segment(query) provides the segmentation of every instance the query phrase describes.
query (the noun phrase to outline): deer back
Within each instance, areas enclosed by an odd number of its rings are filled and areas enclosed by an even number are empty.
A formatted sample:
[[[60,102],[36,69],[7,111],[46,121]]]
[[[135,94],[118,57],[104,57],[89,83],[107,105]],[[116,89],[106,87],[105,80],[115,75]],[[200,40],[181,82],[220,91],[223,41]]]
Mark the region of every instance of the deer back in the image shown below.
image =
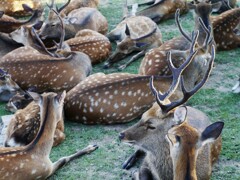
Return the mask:
[[[239,36],[235,34],[234,30],[237,26],[239,24],[240,18],[240,8],[235,8],[237,9],[232,9],[225,12],[215,17],[214,16],[212,20],[214,35],[214,39],[216,43],[218,51],[219,50],[228,50],[232,49],[237,48],[240,46],[240,38]]]
[[[148,108],[152,105],[154,98],[149,90],[149,76],[143,76],[125,73],[117,73],[106,75],[102,73],[90,76],[75,87],[67,93],[65,108],[65,115],[68,120],[79,122],[86,124],[111,124],[122,123],[130,121],[139,116]],[[168,78],[156,78],[156,82],[159,82],[161,85],[160,89],[165,89],[172,81]],[[181,94],[176,93],[175,98],[181,96]]]
[[[177,9],[180,9],[182,14],[187,13],[188,11],[187,2],[183,0],[163,0],[151,5],[151,6],[136,13],[136,15],[141,16],[146,16],[150,18],[154,21],[156,22],[160,22],[160,21],[172,18],[174,18],[174,15]]]
[[[86,54],[90,57],[92,64],[96,64],[99,63],[104,60],[109,56],[111,50],[111,46],[110,41],[106,37],[99,33],[98,32],[87,29],[86,30],[82,30],[77,33],[75,37],[65,41],[70,47],[72,51],[78,51],[82,52]]]
[[[67,54],[63,54],[63,57],[57,58],[46,55],[40,53],[36,50],[27,46],[25,47],[19,48],[4,56],[1,60],[0,65],[3,69],[8,70],[11,75],[13,80],[22,88],[26,90],[30,87],[35,86],[39,92],[48,91],[54,91],[69,90],[79,83],[83,79],[90,74],[92,66],[89,57],[83,53],[77,52],[64,52]]]

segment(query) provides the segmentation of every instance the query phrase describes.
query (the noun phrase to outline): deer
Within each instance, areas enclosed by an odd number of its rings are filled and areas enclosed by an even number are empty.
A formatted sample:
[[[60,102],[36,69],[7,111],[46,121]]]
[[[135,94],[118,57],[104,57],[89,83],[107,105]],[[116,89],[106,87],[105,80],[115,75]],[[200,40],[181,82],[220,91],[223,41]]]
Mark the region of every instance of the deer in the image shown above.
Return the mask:
[[[55,93],[46,93],[42,95],[37,94],[32,92],[30,93],[34,100],[40,107],[40,117],[41,121],[39,130],[37,135],[31,143],[25,146],[17,147],[0,147],[0,157],[1,161],[0,168],[1,169],[0,173],[1,179],[46,179],[52,175],[65,164],[85,154],[88,154],[97,149],[97,145],[90,145],[74,154],[60,158],[59,160],[53,163],[49,157],[53,143],[54,134],[57,124],[62,117],[63,105],[66,94],[66,91],[58,95]]]
[[[114,73],[106,75],[102,73],[98,73],[90,76],[76,86],[67,93],[64,109],[65,116],[67,120],[78,122],[85,124],[107,124],[126,123],[140,116],[148,108],[154,103],[154,98],[149,90],[149,79],[151,76],[145,76],[137,74],[121,73]],[[155,76],[155,85],[159,87],[162,91],[166,91],[169,86],[173,83],[171,76]],[[181,66],[187,67],[195,57],[197,50],[195,50],[196,41],[198,34],[197,32],[193,39],[190,52],[186,58],[186,60]],[[182,96],[181,90],[177,89],[172,97],[175,100]],[[183,68],[177,72],[180,72],[186,68]],[[187,82],[191,84],[191,81]]]
[[[66,16],[66,15],[62,13],[62,11],[70,2],[70,0],[60,8],[57,8],[57,11],[64,19],[66,35],[65,36],[65,40],[69,39],[74,37],[79,30],[85,29],[89,29],[94,30],[100,33],[105,35],[107,33],[108,29],[108,24],[106,19],[97,9],[93,8],[85,7],[77,9],[72,11]],[[60,28],[61,24],[59,23],[58,18],[52,11],[49,11],[47,20],[44,23],[39,33],[41,39],[57,39],[59,38],[61,33]],[[51,5],[48,6],[51,10],[54,6],[54,0],[53,0]]]
[[[39,130],[40,126],[40,110],[39,105],[35,102],[33,101],[32,97],[26,97],[26,94],[24,98],[31,99],[27,102],[31,101],[30,102],[25,108],[17,110],[15,113],[13,118],[11,119],[6,132],[6,138],[4,143],[5,147],[12,147],[23,146],[27,145],[33,141],[37,134]],[[61,119],[58,121],[56,129],[54,135],[54,141],[53,146],[57,146],[65,140],[64,127],[64,121],[62,116]]]
[[[240,75],[235,85],[233,86],[232,91],[234,93],[240,93]]]
[[[31,14],[31,12],[27,11],[23,6],[22,8],[22,4],[26,4],[27,5],[32,9],[36,10],[38,9],[42,9],[42,5],[41,1],[33,0],[22,0],[18,1],[12,0],[2,0],[1,3],[0,11],[2,11],[7,15],[11,16],[20,17],[30,16]]]
[[[77,0],[71,0],[71,1],[68,5],[68,6],[63,9],[62,13],[66,14],[67,15],[72,11],[76,9],[83,8],[81,7],[86,7],[97,8],[97,7],[99,4],[99,0],[79,0],[81,1]]]
[[[3,70],[3,69],[0,68],[0,102],[6,102],[17,93],[20,92],[22,92],[22,90],[16,82],[12,80],[11,76],[8,72]]]
[[[237,1],[235,0],[222,0],[222,5],[219,10],[215,11],[216,12],[220,14],[224,12],[233,8],[236,8],[237,6]],[[219,1],[220,0],[211,0],[211,3],[215,3]]]
[[[213,136],[214,133],[205,133],[204,129],[211,129],[210,121],[206,114],[192,107],[186,106],[181,106],[191,97],[204,85],[208,78],[212,69],[215,56],[215,48],[212,44],[211,49],[212,55],[205,74],[202,80],[189,90],[185,86],[185,80],[182,75],[183,69],[187,66],[174,67],[171,57],[171,52],[168,53],[168,59],[172,73],[172,83],[168,90],[164,92],[156,88],[154,84],[154,77],[151,77],[150,82],[150,88],[155,97],[156,101],[152,107],[143,114],[141,119],[137,123],[120,133],[119,136],[120,140],[124,142],[138,147],[147,154],[146,155],[139,170],[133,174],[133,179],[173,179],[173,177],[183,179],[193,179],[188,176],[189,170],[196,169],[196,174],[198,179],[210,179],[212,164],[216,162],[221,150],[221,136]],[[176,121],[178,121],[181,116],[183,107],[187,113],[186,123],[191,130],[195,128],[195,132],[201,133],[207,135],[203,138],[214,140],[212,143],[204,145],[204,143],[200,144],[198,152],[197,153],[195,148],[192,153],[196,154],[196,166],[191,164],[186,168],[184,169],[187,159],[185,158],[181,160],[183,164],[183,168],[176,169],[172,162],[177,158],[173,159],[171,157],[183,152],[176,151],[171,148],[165,137],[171,133],[171,128],[177,128]],[[180,84],[183,95],[182,97],[175,101],[168,100]],[[138,151],[124,163],[124,168],[129,167],[134,163]],[[194,138],[197,137],[191,134],[187,137],[183,137],[177,134],[180,137],[176,137],[174,142],[178,141],[185,142],[188,137]],[[221,129],[213,125],[214,128],[220,135]],[[179,173],[183,173],[181,177]],[[185,151],[182,153],[189,153]]]
[[[217,16],[212,17],[212,23],[214,35],[214,39],[216,43],[217,49],[217,50],[221,51],[222,50],[229,50],[234,49],[240,47],[240,38],[235,32],[235,27],[236,29],[239,24],[240,20],[240,8],[236,8],[227,11]]]
[[[124,58],[133,52],[137,52],[137,54],[132,57],[128,62],[118,67],[118,69],[121,70],[125,69],[128,65],[139,58],[139,57],[144,56],[147,51],[152,48],[159,47],[162,43],[162,35],[160,30],[154,22],[150,18],[142,16],[135,16],[134,12],[133,15],[129,15],[110,32],[108,33],[107,37],[111,40],[117,41],[117,46],[114,53],[107,60],[104,65],[104,68],[109,68],[113,64]],[[136,11],[137,7],[133,6],[133,12]]]
[[[182,35],[181,37],[177,37],[165,42],[159,48],[155,48],[149,51],[145,56],[140,65],[139,70],[139,74],[144,75],[170,75],[171,73],[168,67],[166,59],[166,52],[171,50],[173,58],[173,62],[176,67],[181,64],[185,56],[187,56],[189,47],[191,43],[191,38],[182,28],[180,22],[180,14],[179,10],[176,11],[175,20],[177,25]],[[213,9],[219,9],[221,3],[212,4],[204,1],[199,3],[189,3],[189,8],[194,9],[195,13],[195,25],[194,30],[199,32],[199,37],[197,41],[197,46],[199,50],[195,60],[187,69],[186,73],[182,74],[185,76],[191,75],[193,81],[197,82],[200,74],[204,73],[204,62],[207,62],[210,57],[209,54],[209,50],[210,44],[214,43],[213,36],[213,31],[211,27],[210,15]],[[195,72],[189,73],[189,70],[193,70]]]
[[[150,6],[136,13],[137,16],[145,16],[151,18],[154,22],[158,23],[164,20],[174,18],[174,15],[177,9],[181,9],[181,14],[184,14],[188,12],[188,8],[187,3],[185,0],[172,0],[174,1],[169,0],[165,0],[163,1],[159,0],[155,0],[153,1],[147,2],[151,4]]]
[[[28,89],[28,88],[33,86],[37,88],[38,92],[51,91],[58,92],[62,90],[69,90],[79,83],[79,82],[87,77],[90,73],[92,69],[90,58],[86,54],[79,52],[62,50],[62,46],[64,37],[64,27],[63,22],[61,28],[62,33],[61,35],[60,42],[54,52],[48,51],[44,44],[38,35],[32,27],[33,32],[39,43],[48,55],[43,54],[33,48],[28,46],[19,48],[15,50],[1,58],[0,67],[5,70],[8,70],[11,75],[13,80],[24,90]],[[57,14],[61,21],[59,14],[54,10],[53,11]]]
[[[36,21],[41,14],[43,12],[40,10],[32,10],[28,5],[24,4],[21,6],[27,11],[29,11],[33,13],[31,17],[27,20],[18,20],[14,18],[4,14],[3,13],[0,19],[0,32],[6,33],[10,33],[17,29],[23,25],[32,24]]]
[[[193,179],[197,180],[197,160],[200,150],[206,150],[204,155],[208,158],[207,160],[210,167],[206,168],[212,172],[212,165],[215,160],[213,160],[213,149],[213,145],[208,143],[214,143],[219,137],[221,133],[224,126],[224,122],[216,122],[208,126],[204,125],[197,127],[192,126],[187,119],[187,114],[188,112],[186,106],[185,108],[181,108],[181,112],[179,109],[174,115],[176,114],[176,117],[173,118],[176,122],[173,127],[169,129],[167,133],[166,138],[169,144],[170,150],[170,155],[172,159],[173,165],[173,172],[174,180]],[[207,179],[210,179],[210,176],[206,176]],[[206,145],[208,148],[203,149]]]

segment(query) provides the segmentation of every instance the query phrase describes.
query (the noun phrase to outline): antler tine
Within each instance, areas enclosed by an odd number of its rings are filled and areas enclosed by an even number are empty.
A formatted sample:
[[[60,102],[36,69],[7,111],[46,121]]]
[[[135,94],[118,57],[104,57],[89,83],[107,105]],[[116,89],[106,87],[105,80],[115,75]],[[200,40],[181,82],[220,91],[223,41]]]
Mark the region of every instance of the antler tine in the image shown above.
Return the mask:
[[[59,44],[57,48],[57,50],[60,49],[62,49],[62,45],[65,37],[65,33],[64,24],[62,19],[58,12],[56,10],[52,9],[52,10],[58,17],[60,21],[61,25],[61,36]]]
[[[52,9],[54,5],[54,0],[52,0],[51,3],[51,4],[50,6],[47,2],[46,5],[50,8],[48,9]]]
[[[211,57],[208,68],[205,75],[204,76],[201,82],[198,83],[191,91],[187,91],[184,85],[184,80],[182,75],[181,78],[180,84],[183,94],[183,98],[177,101],[171,103],[167,105],[163,105],[161,106],[163,114],[168,112],[176,107],[177,107],[183,104],[184,103],[194,95],[205,83],[210,75],[213,65],[215,57],[215,47],[216,46],[212,45],[211,50]]]
[[[226,0],[221,0],[229,9],[233,9],[232,8],[230,4],[229,0],[227,0],[227,2],[224,1]]]
[[[207,35],[204,42],[203,47],[208,45],[213,41],[213,37],[211,37],[211,33],[212,29],[211,26],[208,26],[208,28],[206,27],[202,19],[203,18],[200,18],[198,19],[201,26],[204,30]]]
[[[191,63],[198,51],[199,50],[195,50],[194,52],[194,47],[198,37],[199,33],[198,30],[197,32],[193,38],[192,44],[190,49],[190,53],[186,61],[178,68],[177,68],[173,65],[171,56],[171,52],[167,52],[167,56],[168,62],[169,67],[172,73],[173,80],[171,85],[169,89],[166,93],[162,94],[162,93],[157,91],[155,87],[154,88],[153,79],[154,78],[152,75],[150,82],[150,88],[153,93],[155,97],[157,102],[162,109],[165,109],[163,104],[162,103],[164,100],[169,98],[174,92],[178,86],[180,79],[182,73],[190,63]]]
[[[68,0],[68,2],[58,9],[58,7],[56,7],[57,12],[60,13],[64,8],[68,6],[68,5],[71,1],[72,0]]]
[[[53,57],[55,57],[55,55],[49,51],[48,51],[46,47],[36,32],[33,26],[31,29],[31,30],[34,35],[42,47],[46,53]]]
[[[180,23],[180,19],[179,21],[180,15],[180,9],[177,9],[175,15],[175,20],[180,32],[181,32],[181,33],[185,38],[187,40],[190,42],[191,42],[191,38],[184,32]]]

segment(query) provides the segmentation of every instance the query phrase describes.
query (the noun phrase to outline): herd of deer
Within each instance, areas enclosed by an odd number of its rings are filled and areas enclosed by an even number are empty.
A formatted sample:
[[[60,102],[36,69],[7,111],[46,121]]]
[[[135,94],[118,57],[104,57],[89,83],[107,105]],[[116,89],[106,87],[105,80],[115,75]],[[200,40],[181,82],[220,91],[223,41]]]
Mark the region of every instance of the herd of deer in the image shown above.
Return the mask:
[[[144,4],[150,6],[138,12],[136,8],[142,4],[132,6],[132,12],[128,13],[128,7],[125,3],[123,20],[108,34],[108,24],[106,18],[97,10],[98,0],[70,0],[59,9],[52,0],[51,5],[47,4],[49,9],[47,19],[42,21],[43,6],[37,1],[30,6],[23,4],[22,9],[15,13],[5,5],[0,14],[0,100],[7,103],[6,108],[15,113],[9,124],[4,147],[0,147],[0,179],[46,179],[66,163],[84,154],[90,153],[98,148],[97,145],[91,145],[73,155],[63,157],[53,164],[49,158],[52,146],[58,145],[65,139],[64,128],[64,119],[86,124],[112,124],[128,122],[142,115],[141,120],[134,125],[119,134],[119,139],[140,148],[124,163],[123,168],[128,169],[135,163],[136,159],[144,153],[145,157],[139,170],[133,174],[133,179],[173,179],[177,180],[190,179],[210,179],[213,164],[217,161],[221,148],[221,134],[224,122],[216,122],[212,124],[208,117],[202,112],[192,107],[184,105],[206,82],[211,72],[215,57],[215,51],[226,50],[240,47],[240,37],[238,33],[240,21],[240,8],[235,8],[236,1],[220,1],[196,0],[189,2],[182,0],[152,0]],[[103,68],[108,68],[114,63],[124,58],[132,52],[138,52],[126,63],[118,68],[123,69],[129,64],[143,55],[144,57],[139,68],[139,74],[121,73],[106,74],[102,73],[91,74],[93,65],[106,60]],[[182,36],[163,42],[161,31],[156,23],[175,17],[176,23]],[[180,23],[180,14],[187,13],[189,9],[193,11],[195,20],[194,31],[190,34],[185,32]],[[31,14],[30,20],[18,20],[10,16]],[[238,82],[233,88],[234,93],[240,93],[240,78]],[[111,49],[111,41],[115,41],[117,45],[115,52],[110,55]],[[216,16],[211,16],[211,12],[224,12]]]

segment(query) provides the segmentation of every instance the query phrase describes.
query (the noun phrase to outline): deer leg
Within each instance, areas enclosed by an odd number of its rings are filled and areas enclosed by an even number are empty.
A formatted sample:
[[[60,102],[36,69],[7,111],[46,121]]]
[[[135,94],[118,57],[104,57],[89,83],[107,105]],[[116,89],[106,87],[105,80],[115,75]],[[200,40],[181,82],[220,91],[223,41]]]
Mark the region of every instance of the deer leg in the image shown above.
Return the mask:
[[[85,148],[81,150],[76,153],[69,156],[64,157],[59,159],[59,160],[54,163],[53,164],[53,169],[50,175],[51,176],[53,174],[59,169],[67,163],[83,155],[88,154],[92,152],[98,148],[98,146],[96,145],[90,145]]]
[[[135,55],[128,61],[124,64],[119,66],[118,69],[119,70],[121,70],[119,71],[123,70],[130,64],[139,58],[145,55],[146,51],[147,50],[144,50],[140,52]]]
[[[138,159],[142,158],[145,154],[145,152],[141,150],[136,150],[138,151],[135,151],[133,155],[132,155],[123,163],[122,168],[125,169],[129,169],[136,163]]]

